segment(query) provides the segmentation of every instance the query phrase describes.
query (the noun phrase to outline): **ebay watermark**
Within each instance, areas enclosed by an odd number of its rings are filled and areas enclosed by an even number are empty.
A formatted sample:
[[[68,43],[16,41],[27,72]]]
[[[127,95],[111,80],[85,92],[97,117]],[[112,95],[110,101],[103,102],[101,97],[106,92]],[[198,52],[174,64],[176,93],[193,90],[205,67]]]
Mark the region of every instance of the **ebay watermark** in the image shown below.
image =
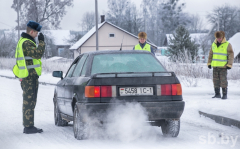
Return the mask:
[[[214,135],[210,133],[209,132],[207,136],[201,135],[199,137],[199,143],[202,144],[213,144],[211,145],[216,144],[227,145],[231,145],[229,146],[233,148],[234,147],[235,147],[237,141],[239,136],[234,136],[226,135],[223,133],[222,133],[217,137]],[[220,136],[220,140],[219,138]]]

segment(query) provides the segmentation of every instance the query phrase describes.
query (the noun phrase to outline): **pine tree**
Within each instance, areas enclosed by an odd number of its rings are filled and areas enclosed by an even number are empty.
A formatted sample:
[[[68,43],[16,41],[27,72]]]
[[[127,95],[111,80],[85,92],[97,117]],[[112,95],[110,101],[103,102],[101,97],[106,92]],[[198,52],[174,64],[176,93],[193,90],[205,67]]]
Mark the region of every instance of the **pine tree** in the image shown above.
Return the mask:
[[[196,42],[191,40],[190,34],[189,32],[184,26],[180,25],[176,30],[172,37],[170,37],[168,52],[168,56],[170,57],[170,60],[177,62],[177,61],[188,62],[186,61],[194,62],[198,53],[198,45],[195,43]]]

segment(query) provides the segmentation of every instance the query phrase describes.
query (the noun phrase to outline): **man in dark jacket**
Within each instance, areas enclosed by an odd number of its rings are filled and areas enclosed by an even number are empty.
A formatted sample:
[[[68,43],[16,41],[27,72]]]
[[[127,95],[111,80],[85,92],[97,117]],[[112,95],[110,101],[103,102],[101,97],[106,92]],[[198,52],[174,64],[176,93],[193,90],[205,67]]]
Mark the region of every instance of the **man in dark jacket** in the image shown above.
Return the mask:
[[[139,44],[135,45],[136,46],[132,49],[135,50],[143,50],[148,51],[154,54],[154,50],[152,49],[151,45],[147,44],[146,42],[147,38],[147,34],[144,32],[140,32],[138,35],[139,40]]]
[[[21,85],[23,92],[23,124],[24,128],[23,133],[29,134],[34,133],[39,133],[43,132],[43,130],[35,127],[34,124],[34,111],[37,100],[37,96],[39,83],[38,80],[39,76],[39,72],[36,72],[36,69],[28,69],[28,75],[27,77],[22,79],[21,84]],[[22,50],[25,58],[27,56],[33,58],[31,59],[25,60],[26,62],[26,66],[34,65],[33,63],[33,59],[36,59],[40,61],[41,64],[41,60],[40,60],[44,53],[45,49],[44,37],[42,33],[38,34],[39,31],[40,33],[41,27],[39,23],[33,21],[29,21],[27,25],[27,29],[25,34],[24,31],[21,35],[22,39],[28,39],[22,43]],[[36,42],[34,38],[38,37],[39,43],[37,48],[36,43]]]

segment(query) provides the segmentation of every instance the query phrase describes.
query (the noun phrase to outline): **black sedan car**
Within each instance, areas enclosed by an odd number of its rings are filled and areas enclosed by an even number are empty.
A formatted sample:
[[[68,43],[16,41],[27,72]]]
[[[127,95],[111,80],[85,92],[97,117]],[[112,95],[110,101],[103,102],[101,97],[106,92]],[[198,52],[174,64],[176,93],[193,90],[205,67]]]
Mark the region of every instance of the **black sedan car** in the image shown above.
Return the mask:
[[[74,60],[64,78],[63,77],[63,71],[54,71],[52,76],[61,78],[61,79],[56,86],[53,99],[54,107],[55,125],[60,126],[67,126],[68,122],[73,121],[73,125],[74,135],[76,139],[83,139],[87,138],[87,134],[85,133],[84,129],[88,122],[86,117],[92,114],[102,113],[108,109],[112,104],[116,105],[120,102],[112,102],[114,98],[121,102],[137,102],[145,108],[147,112],[149,121],[152,125],[161,127],[163,135],[167,136],[176,137],[178,136],[180,128],[180,118],[183,112],[185,104],[182,97],[182,89],[179,81],[174,72],[168,72],[152,53],[144,51],[125,50],[123,51],[102,51],[86,53],[80,55]]]

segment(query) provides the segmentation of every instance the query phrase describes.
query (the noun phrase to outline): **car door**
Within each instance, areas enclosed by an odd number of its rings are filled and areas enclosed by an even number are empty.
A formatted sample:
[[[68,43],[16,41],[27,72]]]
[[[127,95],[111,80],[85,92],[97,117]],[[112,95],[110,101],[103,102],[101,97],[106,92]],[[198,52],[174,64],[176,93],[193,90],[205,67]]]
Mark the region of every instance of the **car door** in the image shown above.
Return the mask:
[[[65,88],[64,90],[65,83],[65,79],[62,79],[62,80],[58,82],[57,87],[57,91],[56,89],[57,93],[57,101],[58,107],[61,113],[65,113],[66,111],[66,110],[64,102],[64,92]]]
[[[71,76],[67,77],[65,84],[65,105],[67,109],[66,114],[70,116],[73,116],[72,104],[74,93],[74,84],[76,80],[77,79],[82,76],[81,75],[82,69],[86,60],[88,56],[88,54],[84,54],[79,60],[78,63],[75,64],[75,68]]]
[[[66,82],[69,76],[71,76],[75,67],[74,63],[75,64],[78,61],[79,57],[77,57],[71,65],[69,69],[68,70],[67,74],[65,76],[57,85],[58,89],[57,87],[58,103],[58,105],[61,113],[66,114],[67,114],[66,102],[65,91],[66,93],[65,88]]]

